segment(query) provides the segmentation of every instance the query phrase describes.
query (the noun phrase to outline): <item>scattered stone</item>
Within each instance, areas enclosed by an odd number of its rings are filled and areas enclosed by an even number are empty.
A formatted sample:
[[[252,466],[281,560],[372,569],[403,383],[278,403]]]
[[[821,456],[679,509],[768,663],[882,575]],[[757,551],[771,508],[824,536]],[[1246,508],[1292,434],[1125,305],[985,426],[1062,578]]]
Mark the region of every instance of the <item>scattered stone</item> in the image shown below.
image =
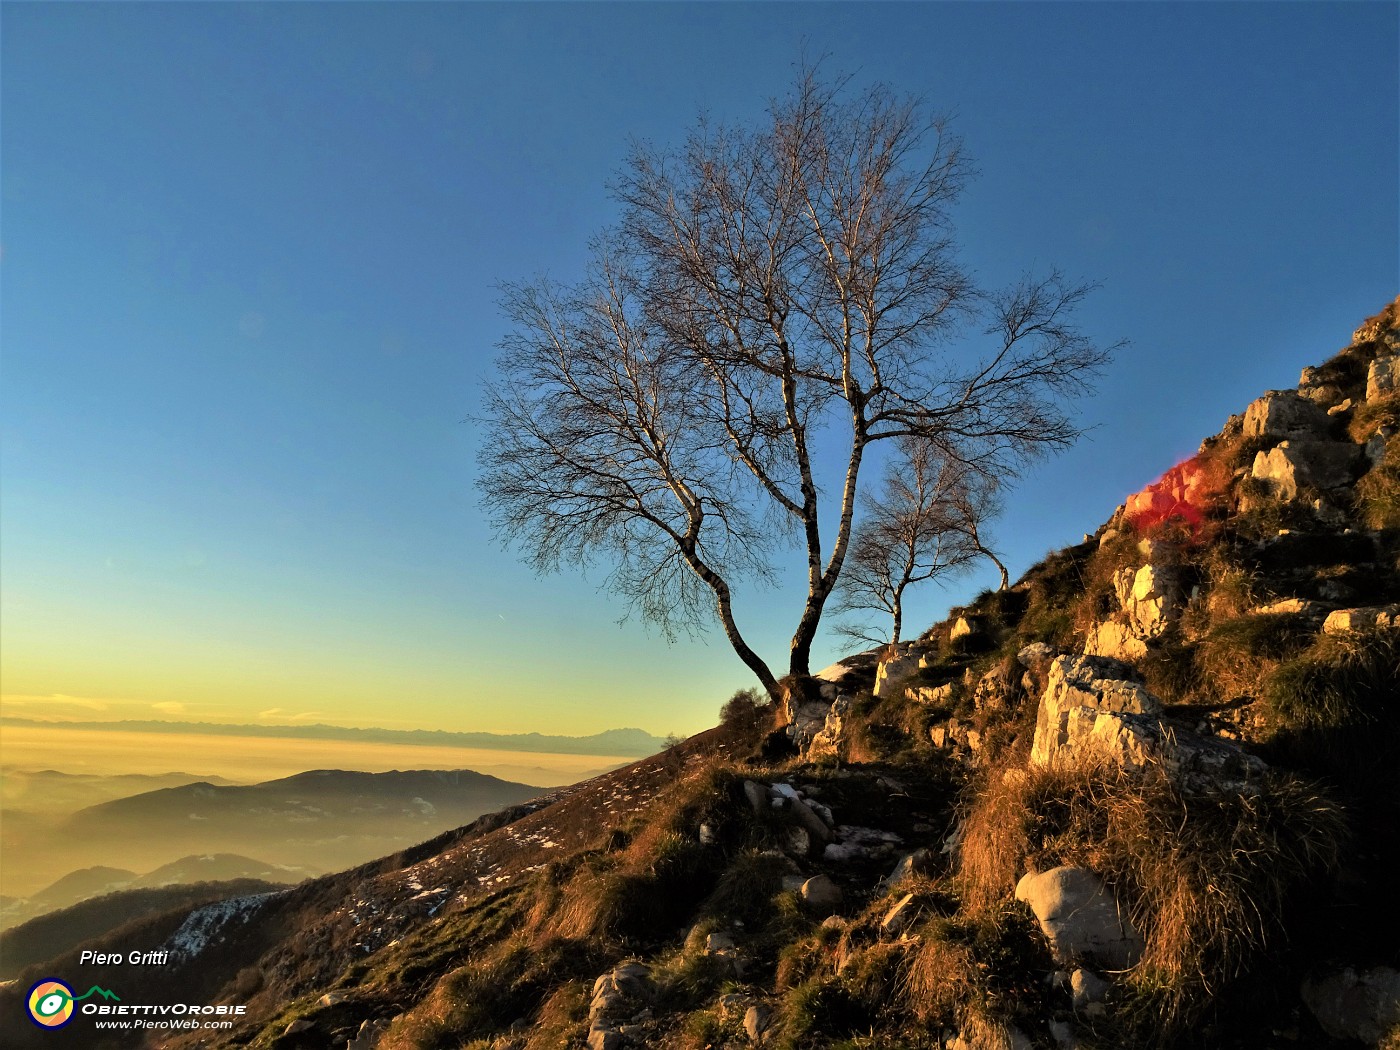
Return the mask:
[[[881,929],[887,934],[894,936],[902,932],[913,920],[917,916],[918,909],[913,893],[906,894],[888,910],[881,923]]]
[[[587,1040],[588,1050],[620,1050],[627,1045],[627,1038],[616,1028],[604,1025],[595,1025],[590,1028]]]
[[[382,1019],[377,1020],[365,1020],[361,1025],[356,1036],[348,1041],[346,1045],[346,1050],[374,1050],[380,1038],[389,1026],[389,1021]]]
[[[743,791],[754,813],[761,816],[769,810],[768,793],[766,787],[750,780],[744,780],[743,785]]]
[[[334,1006],[346,1001],[350,998],[346,993],[338,991],[332,991],[321,996],[317,1001],[317,1006],[324,1007]]]
[[[975,630],[973,623],[965,616],[959,616],[952,626],[949,635],[950,641],[955,641],[973,634]]]
[[[1331,406],[1327,410],[1329,416],[1334,416],[1342,414],[1352,410],[1355,406],[1355,401],[1351,398],[1346,398],[1340,402]]]
[[[811,852],[812,846],[811,837],[804,828],[797,826],[785,828],[784,835],[784,846],[787,851],[801,857],[807,857]]]
[[[1117,971],[1135,964],[1143,949],[1142,938],[1098,876],[1086,869],[1061,865],[1040,874],[1029,873],[1020,880],[1015,891],[1016,899],[1027,902],[1036,916],[1056,958],[1064,962],[1083,956]]]
[[[1322,628],[1325,633],[1333,635],[1343,635],[1350,632],[1367,630],[1400,628],[1400,604],[1335,610],[1327,615]]]
[[[946,725],[936,725],[929,728],[930,737],[934,747],[938,749],[943,749],[948,743],[948,737],[949,731]]]
[[[1074,1028],[1066,1021],[1050,1020],[1047,1025],[1048,1029],[1057,1046],[1063,1047],[1067,1050],[1073,1050],[1079,1045],[1074,1033]]]
[[[721,930],[708,934],[705,944],[705,952],[712,952],[724,950],[731,950],[735,948],[735,942],[731,935]]]
[[[712,845],[716,843],[717,839],[716,835],[712,827],[708,824],[700,824],[698,831],[698,840],[703,845]]]
[[[757,1044],[762,1042],[772,1024],[773,1015],[771,1009],[765,1005],[759,1004],[750,1007],[746,1012],[743,1023],[746,1034],[751,1042]]]
[[[1073,1008],[1091,1017],[1104,1013],[1103,1003],[1110,986],[1105,980],[1092,971],[1084,968],[1074,970],[1070,980]]]
[[[1326,615],[1328,609],[1321,603],[1307,599],[1295,597],[1279,600],[1269,604],[1256,607],[1251,610],[1252,614],[1259,615],[1288,614],[1299,614],[1315,618],[1321,618]]]
[[[816,809],[804,800],[797,800],[790,806],[790,814],[797,826],[805,831],[813,840],[824,843],[830,841],[834,833]]]
[[[843,900],[843,894],[839,886],[826,875],[817,875],[806,880],[800,888],[800,894],[805,904],[814,910],[823,911],[831,911],[839,907]]]
[[[1382,1038],[1400,1023],[1400,971],[1386,966],[1360,972],[1350,968],[1321,977],[1311,977],[1302,984],[1302,998],[1323,1029],[1335,1038],[1360,1040],[1368,1045],[1379,1045]]]
[[[282,1035],[295,1035],[309,1030],[314,1027],[314,1023],[310,1020],[306,1018],[299,1018],[289,1023],[283,1031]]]
[[[929,874],[933,867],[933,855],[926,849],[919,849],[903,857],[888,876],[884,880],[884,885],[887,891],[895,890],[913,877]]]

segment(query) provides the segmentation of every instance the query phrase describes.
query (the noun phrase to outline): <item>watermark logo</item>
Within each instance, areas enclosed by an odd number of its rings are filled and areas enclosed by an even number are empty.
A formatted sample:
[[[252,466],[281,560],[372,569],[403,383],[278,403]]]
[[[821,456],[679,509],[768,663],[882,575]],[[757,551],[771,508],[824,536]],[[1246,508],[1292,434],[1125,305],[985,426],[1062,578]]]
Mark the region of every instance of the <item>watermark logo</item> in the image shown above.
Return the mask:
[[[112,991],[94,985],[80,997],[74,994],[72,988],[62,981],[50,978],[38,982],[31,987],[27,1001],[28,1012],[34,1023],[45,1028],[59,1028],[69,1023],[74,1016],[76,1003],[95,995],[107,1000],[120,1001],[118,996]]]

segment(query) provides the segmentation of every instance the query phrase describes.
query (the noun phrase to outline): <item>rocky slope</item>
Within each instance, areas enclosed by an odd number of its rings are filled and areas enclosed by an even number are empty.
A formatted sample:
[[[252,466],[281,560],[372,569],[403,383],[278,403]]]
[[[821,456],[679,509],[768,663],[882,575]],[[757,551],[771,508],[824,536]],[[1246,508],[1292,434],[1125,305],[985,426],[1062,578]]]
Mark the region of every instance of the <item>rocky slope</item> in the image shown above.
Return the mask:
[[[718,728],[652,758],[501,813],[383,861],[277,893],[155,918],[107,937],[109,951],[167,946],[173,962],[159,973],[81,970],[139,1000],[178,985],[189,1000],[247,1004],[248,1014],[229,1032],[147,1035],[145,1045],[540,1050],[569,1047],[1120,1048],[1400,1047],[1400,945],[1386,888],[1400,860],[1400,702],[1400,402],[1396,303],[1291,390],[1268,392],[1077,546],[1052,554],[1006,591],[988,592],[913,643],[851,658],[811,679],[789,682],[780,710],[735,697]],[[79,973],[71,956],[31,969],[23,979]],[[141,1045],[136,1037],[90,1035],[84,1046]]]

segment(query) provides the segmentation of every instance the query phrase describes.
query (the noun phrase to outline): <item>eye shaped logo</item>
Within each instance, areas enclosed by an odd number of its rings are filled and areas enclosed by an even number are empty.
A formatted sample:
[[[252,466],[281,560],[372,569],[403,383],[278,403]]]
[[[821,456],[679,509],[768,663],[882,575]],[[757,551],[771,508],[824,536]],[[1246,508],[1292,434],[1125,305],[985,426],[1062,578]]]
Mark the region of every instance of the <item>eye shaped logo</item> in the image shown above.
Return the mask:
[[[40,981],[31,987],[27,1001],[28,1012],[34,1023],[46,1028],[59,1028],[70,1022],[75,1011],[74,1004],[96,994],[107,1000],[121,1001],[114,992],[95,985],[81,996],[75,996],[70,986],[59,980],[50,978]]]
[[[54,979],[47,979],[34,984],[29,993],[27,1003],[30,1017],[36,1024],[46,1028],[58,1028],[64,1026],[71,1020],[74,1013],[74,996],[71,988],[64,983]]]

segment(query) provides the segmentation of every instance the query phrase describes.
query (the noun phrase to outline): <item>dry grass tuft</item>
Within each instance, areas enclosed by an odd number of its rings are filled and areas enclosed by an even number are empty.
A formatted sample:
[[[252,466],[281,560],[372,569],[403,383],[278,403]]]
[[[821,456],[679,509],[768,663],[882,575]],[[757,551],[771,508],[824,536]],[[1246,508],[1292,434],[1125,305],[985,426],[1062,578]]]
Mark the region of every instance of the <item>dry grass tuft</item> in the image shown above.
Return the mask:
[[[1165,1030],[1177,1030],[1194,1019],[1219,989],[1242,973],[1250,961],[1280,936],[1290,895],[1338,865],[1345,831],[1340,808],[1305,783],[1278,775],[1256,794],[1182,795],[1159,769],[1134,777],[1110,767],[1072,770],[1008,770],[988,784],[969,813],[961,847],[960,870],[966,901],[975,911],[1004,898],[1022,872],[1068,863],[1091,868],[1114,887],[1146,939],[1146,953],[1127,979],[1150,987]]]

